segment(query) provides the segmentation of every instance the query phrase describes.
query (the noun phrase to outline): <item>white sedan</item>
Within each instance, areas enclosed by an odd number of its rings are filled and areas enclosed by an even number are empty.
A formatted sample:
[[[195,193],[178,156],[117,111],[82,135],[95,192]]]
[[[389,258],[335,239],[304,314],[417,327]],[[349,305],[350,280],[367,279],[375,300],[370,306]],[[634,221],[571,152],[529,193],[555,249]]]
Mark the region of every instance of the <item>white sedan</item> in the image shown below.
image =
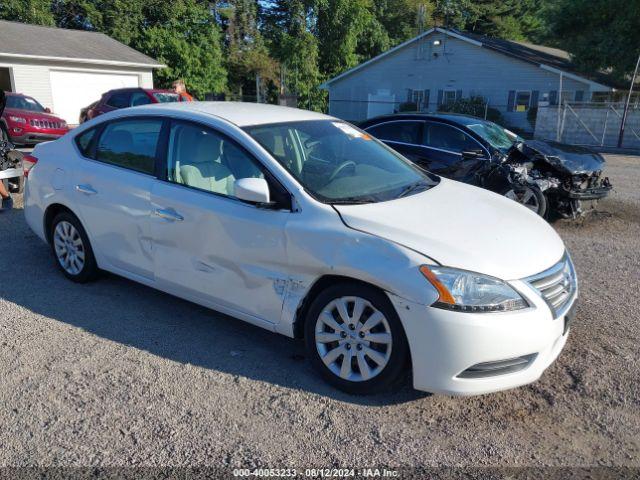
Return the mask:
[[[577,292],[575,271],[561,239],[546,222],[521,205],[490,192],[425,173],[385,145],[350,124],[322,114],[275,106],[234,103],[178,103],[122,109],[89,122],[57,141],[38,145],[30,158],[24,211],[31,229],[50,245],[62,273],[75,282],[87,282],[106,270],[291,337],[304,338],[310,359],[329,382],[350,393],[371,393],[395,387],[410,371],[415,389],[448,394],[471,395],[507,389],[535,381],[556,358],[565,344]]]

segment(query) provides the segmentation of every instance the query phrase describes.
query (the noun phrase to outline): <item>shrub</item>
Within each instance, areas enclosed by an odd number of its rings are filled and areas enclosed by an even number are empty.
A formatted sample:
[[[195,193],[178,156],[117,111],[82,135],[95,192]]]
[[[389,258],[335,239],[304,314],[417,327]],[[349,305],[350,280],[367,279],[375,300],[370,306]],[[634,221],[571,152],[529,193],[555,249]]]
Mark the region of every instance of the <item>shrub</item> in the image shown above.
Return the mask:
[[[484,118],[485,115],[486,101],[482,96],[474,96],[467,98],[461,98],[452,103],[440,105],[437,111],[456,113],[474,116],[480,118]],[[489,107],[487,110],[487,119],[496,123],[502,123],[502,115],[497,109]]]
[[[419,109],[418,108],[417,104],[414,102],[404,102],[399,105],[398,111],[401,112],[415,112]]]

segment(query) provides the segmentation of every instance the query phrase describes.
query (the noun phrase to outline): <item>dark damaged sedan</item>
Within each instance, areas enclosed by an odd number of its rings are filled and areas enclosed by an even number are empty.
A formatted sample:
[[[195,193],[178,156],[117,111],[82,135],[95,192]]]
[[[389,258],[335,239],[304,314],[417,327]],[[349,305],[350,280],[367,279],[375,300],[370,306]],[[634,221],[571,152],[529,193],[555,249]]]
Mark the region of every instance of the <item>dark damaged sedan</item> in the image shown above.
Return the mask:
[[[534,140],[525,140],[492,122],[465,115],[447,114],[396,114],[371,119],[361,124],[361,128],[384,142],[426,170],[456,180],[482,187],[506,196],[521,203],[542,216],[552,217],[576,218],[595,208],[598,200],[607,196],[612,187],[607,177],[601,176],[605,161],[601,155],[585,148],[548,141]]]

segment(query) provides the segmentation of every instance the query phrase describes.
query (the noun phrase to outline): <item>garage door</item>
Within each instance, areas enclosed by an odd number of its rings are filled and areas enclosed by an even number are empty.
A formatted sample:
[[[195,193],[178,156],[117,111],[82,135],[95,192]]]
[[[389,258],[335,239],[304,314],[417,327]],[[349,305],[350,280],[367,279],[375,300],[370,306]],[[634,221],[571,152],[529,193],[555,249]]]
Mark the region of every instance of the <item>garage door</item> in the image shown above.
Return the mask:
[[[103,93],[111,89],[127,87],[139,87],[139,76],[134,74],[122,74],[50,70],[50,76],[53,104],[53,112],[64,119],[70,124],[79,124],[80,109],[100,99]]]

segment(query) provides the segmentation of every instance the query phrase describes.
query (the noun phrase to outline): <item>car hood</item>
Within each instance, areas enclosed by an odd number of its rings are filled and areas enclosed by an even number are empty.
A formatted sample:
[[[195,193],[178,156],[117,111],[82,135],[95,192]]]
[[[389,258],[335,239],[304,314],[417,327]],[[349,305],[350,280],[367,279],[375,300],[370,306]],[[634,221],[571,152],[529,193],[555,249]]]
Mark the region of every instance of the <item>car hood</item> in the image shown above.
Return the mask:
[[[565,250],[562,240],[552,228],[539,216],[517,203],[489,191],[442,178],[438,185],[422,193],[387,202],[359,205],[334,205],[348,227],[384,238],[418,252],[443,265],[486,274],[505,280],[521,279],[538,273],[552,266],[560,260]]]
[[[4,116],[11,115],[17,115],[29,119],[47,120],[48,121],[60,123],[64,121],[55,115],[44,112],[35,112],[28,110],[10,108],[6,108],[4,112]]]
[[[530,156],[544,157],[544,160],[553,166],[566,173],[575,174],[591,173],[601,171],[604,167],[605,160],[600,154],[584,147],[564,144],[552,141],[530,140],[525,142],[525,149],[524,153]]]

